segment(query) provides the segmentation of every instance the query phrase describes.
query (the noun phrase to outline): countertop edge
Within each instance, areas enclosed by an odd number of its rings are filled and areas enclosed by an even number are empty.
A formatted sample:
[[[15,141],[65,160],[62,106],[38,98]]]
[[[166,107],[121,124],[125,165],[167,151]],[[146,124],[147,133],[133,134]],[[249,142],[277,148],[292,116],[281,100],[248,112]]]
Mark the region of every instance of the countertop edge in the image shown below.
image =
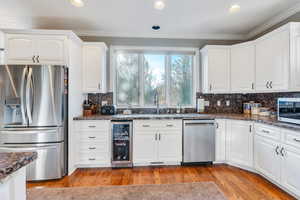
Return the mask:
[[[1,152],[0,155],[0,181],[4,180],[7,177],[20,169],[25,166],[37,159],[37,152]]]

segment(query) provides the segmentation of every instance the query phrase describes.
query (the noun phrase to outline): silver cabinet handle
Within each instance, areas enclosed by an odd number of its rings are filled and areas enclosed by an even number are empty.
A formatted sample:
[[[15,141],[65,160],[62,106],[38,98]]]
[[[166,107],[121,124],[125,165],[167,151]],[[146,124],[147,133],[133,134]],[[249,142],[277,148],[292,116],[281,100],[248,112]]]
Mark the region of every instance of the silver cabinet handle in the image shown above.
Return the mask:
[[[87,127],[91,128],[95,128],[97,127],[93,125],[91,125]]]
[[[99,82],[98,87],[99,91],[101,88],[101,84]]]
[[[252,125],[250,125],[249,127],[249,131],[251,134],[252,130]]]
[[[157,141],[157,132],[155,135],[155,141]]]
[[[280,147],[278,145],[275,150],[276,154],[279,155],[281,153],[278,151]]]
[[[93,136],[91,136],[87,138],[91,139],[95,139],[97,137]]]
[[[150,125],[141,125],[144,127],[150,127]]]
[[[214,123],[216,124],[216,129],[219,129],[219,123],[218,122]]]
[[[254,91],[254,84],[253,82],[251,86],[252,88]]]
[[[286,156],[284,154],[284,148],[281,148],[280,153],[282,157]]]
[[[35,63],[35,56],[33,56],[32,59],[33,63]]]
[[[91,161],[97,160],[94,158],[89,158],[90,162]]]
[[[273,88],[272,84],[274,83],[271,81],[270,82],[270,88]]]
[[[212,89],[212,85],[210,84],[209,90],[211,91]]]
[[[161,139],[161,134],[159,132],[159,142]]]
[[[0,48],[0,51],[5,51],[5,49],[4,48]]]
[[[262,130],[262,132],[269,134],[270,132],[266,130]]]
[[[37,63],[41,62],[39,60],[39,56],[36,57]]]
[[[89,147],[89,150],[95,150],[97,148],[95,147]]]
[[[269,80],[266,84],[266,86],[269,90],[270,87],[269,84]]]
[[[296,142],[299,142],[300,144],[300,139],[294,138],[295,143]]]
[[[165,126],[169,127],[173,127],[173,125],[171,124],[169,124]]]

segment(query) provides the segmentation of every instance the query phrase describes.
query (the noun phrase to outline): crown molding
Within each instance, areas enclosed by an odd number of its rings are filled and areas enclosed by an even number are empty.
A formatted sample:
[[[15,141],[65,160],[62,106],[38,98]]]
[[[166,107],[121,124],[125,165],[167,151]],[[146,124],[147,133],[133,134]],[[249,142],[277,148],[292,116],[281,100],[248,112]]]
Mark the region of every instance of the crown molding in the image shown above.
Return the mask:
[[[275,25],[285,20],[291,16],[295,14],[300,11],[300,3],[299,3],[295,5],[273,17],[261,25],[257,26],[254,30],[250,31],[248,34],[244,35],[245,39],[251,39]]]
[[[218,40],[242,40],[246,39],[245,35],[237,34],[211,34],[207,33],[193,34],[186,34],[162,33],[156,32],[158,33],[140,33],[136,32],[134,33],[116,32],[96,31],[78,30],[77,31],[73,31],[79,36],[89,36],[110,37],[115,37],[136,38],[153,38],[174,39],[197,39]]]

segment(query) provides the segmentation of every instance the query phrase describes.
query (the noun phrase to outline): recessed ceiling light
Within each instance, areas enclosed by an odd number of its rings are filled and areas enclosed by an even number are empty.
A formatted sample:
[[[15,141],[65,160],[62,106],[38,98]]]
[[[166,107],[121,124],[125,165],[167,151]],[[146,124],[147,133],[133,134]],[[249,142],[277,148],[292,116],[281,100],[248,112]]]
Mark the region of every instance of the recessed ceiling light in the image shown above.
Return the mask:
[[[160,26],[158,25],[153,25],[152,28],[153,30],[158,31],[160,28]]]
[[[236,4],[235,4],[231,6],[229,10],[230,13],[235,13],[240,11],[240,5]]]
[[[69,0],[72,5],[76,7],[83,7],[84,5],[84,4],[83,0]]]
[[[154,4],[154,8],[158,10],[163,10],[165,7],[165,3],[162,1],[156,1]]]

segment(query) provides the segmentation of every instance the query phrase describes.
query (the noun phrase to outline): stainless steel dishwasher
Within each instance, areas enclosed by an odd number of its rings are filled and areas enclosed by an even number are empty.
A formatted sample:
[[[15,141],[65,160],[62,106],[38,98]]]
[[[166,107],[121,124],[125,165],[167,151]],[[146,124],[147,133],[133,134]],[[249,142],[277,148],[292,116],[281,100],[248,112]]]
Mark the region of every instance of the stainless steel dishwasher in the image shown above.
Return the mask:
[[[183,150],[183,165],[194,164],[212,163],[215,159],[215,125],[214,120],[184,120],[183,123]]]

